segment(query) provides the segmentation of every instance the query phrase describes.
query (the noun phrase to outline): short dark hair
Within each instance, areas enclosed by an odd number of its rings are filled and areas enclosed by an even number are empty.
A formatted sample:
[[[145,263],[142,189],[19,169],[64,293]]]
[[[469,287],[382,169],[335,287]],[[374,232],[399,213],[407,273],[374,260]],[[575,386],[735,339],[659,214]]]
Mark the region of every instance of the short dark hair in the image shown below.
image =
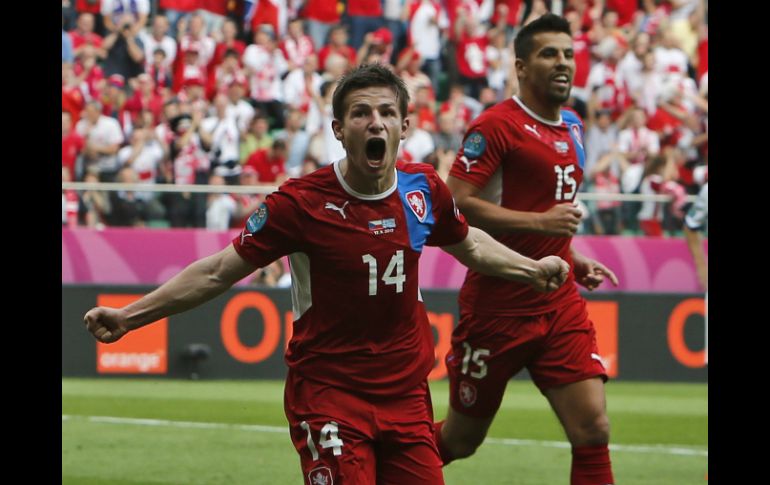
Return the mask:
[[[392,89],[396,97],[402,118],[406,118],[409,101],[409,95],[404,81],[388,68],[378,63],[372,64],[363,64],[357,68],[352,70],[341,78],[334,92],[332,104],[334,119],[343,120],[347,106],[345,105],[346,97],[350,92],[371,87],[388,87]]]
[[[564,33],[571,36],[571,31],[569,23],[565,18],[551,13],[547,13],[523,27],[517,35],[514,41],[514,48],[516,57],[525,60],[531,55],[534,48],[533,37],[537,34],[545,32],[557,32]]]

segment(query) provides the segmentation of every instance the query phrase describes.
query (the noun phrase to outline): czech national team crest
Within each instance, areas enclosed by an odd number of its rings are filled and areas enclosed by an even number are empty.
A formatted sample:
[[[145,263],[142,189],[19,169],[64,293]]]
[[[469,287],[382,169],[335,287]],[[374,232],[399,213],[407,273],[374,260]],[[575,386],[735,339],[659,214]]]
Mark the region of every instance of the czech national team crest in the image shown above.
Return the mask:
[[[477,396],[477,391],[475,387],[471,384],[463,380],[460,384],[458,392],[461,403],[466,407],[469,407],[476,403]]]
[[[308,479],[310,485],[333,485],[333,479],[330,468],[326,467],[319,467],[312,470],[308,473]]]
[[[420,222],[424,222],[426,218],[427,214],[426,203],[425,197],[422,191],[418,190],[414,190],[406,194],[406,200],[409,206]]]
[[[578,143],[581,148],[583,148],[583,142],[582,137],[580,132],[580,128],[578,124],[571,124],[570,127],[571,130],[573,135],[573,139]]]

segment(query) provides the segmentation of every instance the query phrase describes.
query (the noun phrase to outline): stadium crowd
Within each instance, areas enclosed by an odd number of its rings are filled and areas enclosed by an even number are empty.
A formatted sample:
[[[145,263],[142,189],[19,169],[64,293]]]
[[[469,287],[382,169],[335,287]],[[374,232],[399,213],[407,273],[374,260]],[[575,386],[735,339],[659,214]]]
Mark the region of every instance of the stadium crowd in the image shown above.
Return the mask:
[[[662,235],[680,232],[689,194],[695,194],[708,178],[708,29],[706,0],[347,0],[344,5],[336,0],[62,0],[62,181],[276,186],[289,177],[299,177],[345,156],[331,129],[331,95],[340,76],[354,65],[377,62],[387,64],[404,79],[410,91],[410,129],[399,150],[403,161],[432,164],[445,179],[470,122],[487,107],[517,93],[513,41],[519,28],[549,11],[564,16],[572,27],[576,68],[569,105],[585,120],[585,179],[581,191],[610,194],[665,194],[673,197],[671,203],[602,201],[585,203],[581,233]],[[257,195],[62,190],[62,224],[69,227],[147,226],[239,228],[264,199]]]

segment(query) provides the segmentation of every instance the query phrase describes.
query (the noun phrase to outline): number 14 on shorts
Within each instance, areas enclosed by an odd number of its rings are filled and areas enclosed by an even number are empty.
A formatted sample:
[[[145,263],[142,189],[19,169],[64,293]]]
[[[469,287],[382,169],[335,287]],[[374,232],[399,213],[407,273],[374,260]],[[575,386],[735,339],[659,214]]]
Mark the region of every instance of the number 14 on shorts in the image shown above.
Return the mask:
[[[343,441],[338,436],[338,425],[335,421],[330,421],[323,426],[320,432],[318,442],[322,449],[326,449],[331,448],[334,456],[339,456],[342,452]],[[301,421],[300,426],[307,434],[307,446],[311,453],[313,460],[316,461],[319,459],[319,453],[313,438],[310,426],[306,421]]]

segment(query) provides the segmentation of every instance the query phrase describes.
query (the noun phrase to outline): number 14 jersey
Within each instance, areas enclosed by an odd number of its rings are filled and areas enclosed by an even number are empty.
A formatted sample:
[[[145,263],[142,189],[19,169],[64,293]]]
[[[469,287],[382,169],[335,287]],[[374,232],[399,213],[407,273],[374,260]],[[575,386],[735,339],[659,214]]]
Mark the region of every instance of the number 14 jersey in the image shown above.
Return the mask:
[[[372,396],[393,396],[412,389],[427,377],[435,362],[433,336],[418,286],[418,261],[424,245],[445,246],[461,242],[468,233],[467,223],[456,209],[449,190],[430,165],[397,163],[395,184],[380,195],[359,194],[344,181],[338,162],[299,179],[291,179],[266,198],[265,203],[249,219],[243,232],[233,240],[235,250],[246,260],[259,267],[290,253],[292,280],[293,334],[286,353],[288,366],[308,379]]]

